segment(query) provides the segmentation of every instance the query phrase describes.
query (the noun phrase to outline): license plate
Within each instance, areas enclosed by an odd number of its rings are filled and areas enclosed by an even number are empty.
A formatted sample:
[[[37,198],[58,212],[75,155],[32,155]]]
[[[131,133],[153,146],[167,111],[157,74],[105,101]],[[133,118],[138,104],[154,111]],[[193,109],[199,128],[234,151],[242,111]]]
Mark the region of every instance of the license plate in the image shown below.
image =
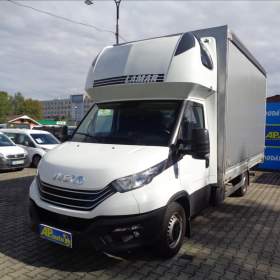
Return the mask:
[[[42,224],[40,224],[39,229],[40,233],[40,237],[42,238],[53,242],[66,247],[72,248],[72,234],[69,232],[68,232],[52,227]]]
[[[17,165],[24,164],[24,160],[15,160],[17,161],[12,161],[12,165]]]

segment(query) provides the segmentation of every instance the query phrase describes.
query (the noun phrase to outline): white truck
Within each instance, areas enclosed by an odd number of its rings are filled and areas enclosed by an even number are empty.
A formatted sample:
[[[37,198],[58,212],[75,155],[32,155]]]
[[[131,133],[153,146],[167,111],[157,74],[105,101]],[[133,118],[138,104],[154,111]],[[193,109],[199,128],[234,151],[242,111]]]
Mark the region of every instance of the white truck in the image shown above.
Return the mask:
[[[264,139],[266,84],[266,71],[226,25],[179,34],[110,46],[102,50],[90,67],[85,90],[94,98],[95,103],[76,130],[71,140],[46,154],[39,164],[38,173],[30,188],[30,214],[32,227],[41,237],[68,247],[92,244],[97,249],[107,251],[126,249],[151,244],[157,247],[162,256],[170,257],[176,254],[182,245],[185,236],[191,236],[191,219],[210,203],[218,204],[231,194],[244,195],[249,184],[249,170],[264,159]]]

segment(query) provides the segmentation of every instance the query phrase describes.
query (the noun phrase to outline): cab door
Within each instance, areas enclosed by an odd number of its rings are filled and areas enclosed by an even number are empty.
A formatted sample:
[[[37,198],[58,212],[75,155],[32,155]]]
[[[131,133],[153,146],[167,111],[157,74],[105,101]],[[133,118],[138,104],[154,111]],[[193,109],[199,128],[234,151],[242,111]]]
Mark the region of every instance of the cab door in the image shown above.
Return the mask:
[[[208,187],[209,167],[209,160],[196,158],[190,154],[183,155],[181,159],[178,163],[179,171],[179,176],[180,182],[184,190],[188,193],[190,198],[191,214],[193,214],[203,208],[208,204],[210,197],[210,192]],[[186,147],[191,151],[193,129],[204,129],[206,128],[204,107],[202,103],[195,102],[189,101],[186,106],[181,124],[180,135],[181,138],[186,145]]]

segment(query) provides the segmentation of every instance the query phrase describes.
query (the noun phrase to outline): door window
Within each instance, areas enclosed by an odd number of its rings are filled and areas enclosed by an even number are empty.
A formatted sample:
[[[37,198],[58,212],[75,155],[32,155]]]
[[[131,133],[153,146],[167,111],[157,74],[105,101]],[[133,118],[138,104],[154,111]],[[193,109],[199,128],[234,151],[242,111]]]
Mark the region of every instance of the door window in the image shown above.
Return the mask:
[[[16,139],[16,143],[20,145],[23,145],[29,147],[34,147],[34,145],[30,138],[27,135],[23,134],[18,134],[18,137]]]
[[[181,131],[182,135],[181,134],[183,141],[184,139],[185,144],[190,145],[191,143],[192,137],[192,133],[193,129],[196,129],[205,128],[205,123],[203,105],[200,104],[195,102],[188,102],[187,106],[185,110],[182,123],[182,127]]]

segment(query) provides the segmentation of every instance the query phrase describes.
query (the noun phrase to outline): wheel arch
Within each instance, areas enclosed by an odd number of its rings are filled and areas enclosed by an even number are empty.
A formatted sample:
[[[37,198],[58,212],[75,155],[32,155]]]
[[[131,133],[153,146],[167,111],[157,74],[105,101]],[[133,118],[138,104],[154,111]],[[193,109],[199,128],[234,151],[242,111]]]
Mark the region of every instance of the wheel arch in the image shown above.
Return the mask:
[[[34,160],[37,156],[39,159],[38,164],[39,162],[42,158],[42,157],[39,153],[35,153],[32,157],[31,164],[30,162],[31,166],[38,168],[36,167],[38,166],[35,166]]]
[[[41,158],[43,157],[38,153],[34,153],[36,154],[33,154],[32,159],[33,162],[33,159],[37,156]]]
[[[180,191],[176,193],[169,199],[167,205],[172,202],[176,202],[178,203],[184,208],[186,216],[186,235],[187,237],[191,237],[191,221],[190,223],[191,216],[191,212],[190,199],[189,194],[185,191]]]

